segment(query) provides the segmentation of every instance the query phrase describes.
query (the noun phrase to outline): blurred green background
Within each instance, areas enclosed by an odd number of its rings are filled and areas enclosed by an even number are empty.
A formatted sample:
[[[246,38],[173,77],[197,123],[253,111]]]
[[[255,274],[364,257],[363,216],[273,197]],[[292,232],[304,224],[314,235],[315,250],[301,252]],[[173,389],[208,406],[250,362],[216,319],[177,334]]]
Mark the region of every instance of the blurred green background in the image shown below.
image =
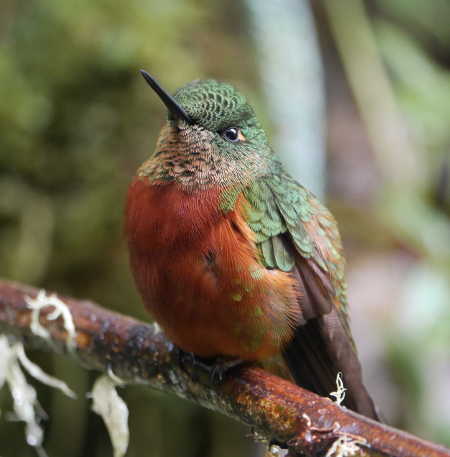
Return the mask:
[[[0,6],[0,276],[94,300],[113,309],[147,320],[130,275],[121,224],[126,187],[136,168],[151,152],[166,112],[137,72],[140,67],[152,72],[170,91],[195,78],[213,77],[236,84],[252,101],[284,159],[299,164],[298,178],[322,194],[340,223],[348,260],[347,270],[353,329],[359,347],[367,384],[388,422],[425,438],[450,445],[450,187],[449,183],[450,113],[450,3],[446,0],[313,1],[311,6],[305,1],[134,0],[115,2],[108,0],[3,0]],[[192,457],[258,455],[243,426],[183,401],[142,388],[128,387],[119,391],[129,405],[131,437],[128,456],[169,456]],[[48,414],[44,446],[50,456],[112,456],[111,446],[102,420],[90,411],[90,400],[85,397],[98,373],[84,371],[69,359],[33,351],[29,357],[76,389],[80,399],[73,401],[48,388],[37,386],[41,405]],[[23,424],[6,420],[12,403],[6,388],[0,392],[0,453],[1,457],[32,456],[36,452],[25,444]],[[296,150],[292,143],[302,128],[316,137]],[[317,102],[285,102],[314,92]],[[317,78],[301,78],[313,67]],[[280,117],[285,110],[291,117]]]

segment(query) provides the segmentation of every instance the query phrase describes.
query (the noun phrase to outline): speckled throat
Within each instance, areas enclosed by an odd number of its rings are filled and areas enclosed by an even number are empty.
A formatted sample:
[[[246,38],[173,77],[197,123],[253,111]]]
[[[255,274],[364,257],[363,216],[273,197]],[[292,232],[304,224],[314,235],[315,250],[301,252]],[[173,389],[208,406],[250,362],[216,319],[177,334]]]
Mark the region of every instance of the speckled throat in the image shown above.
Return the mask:
[[[270,162],[245,144],[224,152],[217,142],[226,140],[219,140],[213,133],[198,125],[190,125],[184,122],[168,121],[161,131],[154,154],[138,169],[138,176],[148,178],[151,183],[162,184],[175,181],[187,190],[199,190],[214,186],[226,188],[238,185],[243,188],[253,180],[267,173]]]

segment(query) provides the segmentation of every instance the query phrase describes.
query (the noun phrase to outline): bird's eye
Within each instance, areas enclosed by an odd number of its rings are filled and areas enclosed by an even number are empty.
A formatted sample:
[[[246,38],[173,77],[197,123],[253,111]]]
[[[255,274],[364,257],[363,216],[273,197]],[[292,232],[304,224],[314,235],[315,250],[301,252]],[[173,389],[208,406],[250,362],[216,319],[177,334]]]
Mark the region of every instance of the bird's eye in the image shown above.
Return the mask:
[[[231,127],[224,129],[221,133],[222,137],[231,142],[239,142],[241,139],[242,134],[241,133],[239,129],[235,127]]]

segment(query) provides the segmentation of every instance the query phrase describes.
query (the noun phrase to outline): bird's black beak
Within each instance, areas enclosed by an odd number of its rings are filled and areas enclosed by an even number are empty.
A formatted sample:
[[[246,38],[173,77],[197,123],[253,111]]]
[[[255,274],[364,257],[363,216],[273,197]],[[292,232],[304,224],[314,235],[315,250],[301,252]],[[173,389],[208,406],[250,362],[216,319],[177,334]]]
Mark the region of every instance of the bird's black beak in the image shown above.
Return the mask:
[[[151,75],[144,70],[140,70],[140,72],[146,81],[157,94],[161,100],[167,108],[171,116],[176,119],[180,119],[190,124],[194,123],[185,111],[175,100],[171,95],[167,93]]]

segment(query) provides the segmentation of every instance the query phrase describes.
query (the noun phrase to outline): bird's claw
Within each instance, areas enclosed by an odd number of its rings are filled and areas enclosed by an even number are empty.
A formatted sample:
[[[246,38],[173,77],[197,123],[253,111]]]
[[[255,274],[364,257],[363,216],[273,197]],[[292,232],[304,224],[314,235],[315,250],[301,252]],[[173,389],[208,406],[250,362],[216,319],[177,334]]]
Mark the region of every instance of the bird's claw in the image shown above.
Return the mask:
[[[228,371],[235,367],[245,363],[240,359],[224,359],[220,357],[207,359],[196,356],[193,352],[186,352],[179,348],[176,348],[175,355],[179,364],[195,381],[204,382],[214,385],[221,384],[224,380]],[[204,379],[206,374],[208,379]]]
[[[246,362],[240,359],[224,360],[219,357],[215,359],[210,367],[211,370],[210,375],[210,380],[212,384],[219,384],[223,382],[228,372],[232,369],[245,363]]]

